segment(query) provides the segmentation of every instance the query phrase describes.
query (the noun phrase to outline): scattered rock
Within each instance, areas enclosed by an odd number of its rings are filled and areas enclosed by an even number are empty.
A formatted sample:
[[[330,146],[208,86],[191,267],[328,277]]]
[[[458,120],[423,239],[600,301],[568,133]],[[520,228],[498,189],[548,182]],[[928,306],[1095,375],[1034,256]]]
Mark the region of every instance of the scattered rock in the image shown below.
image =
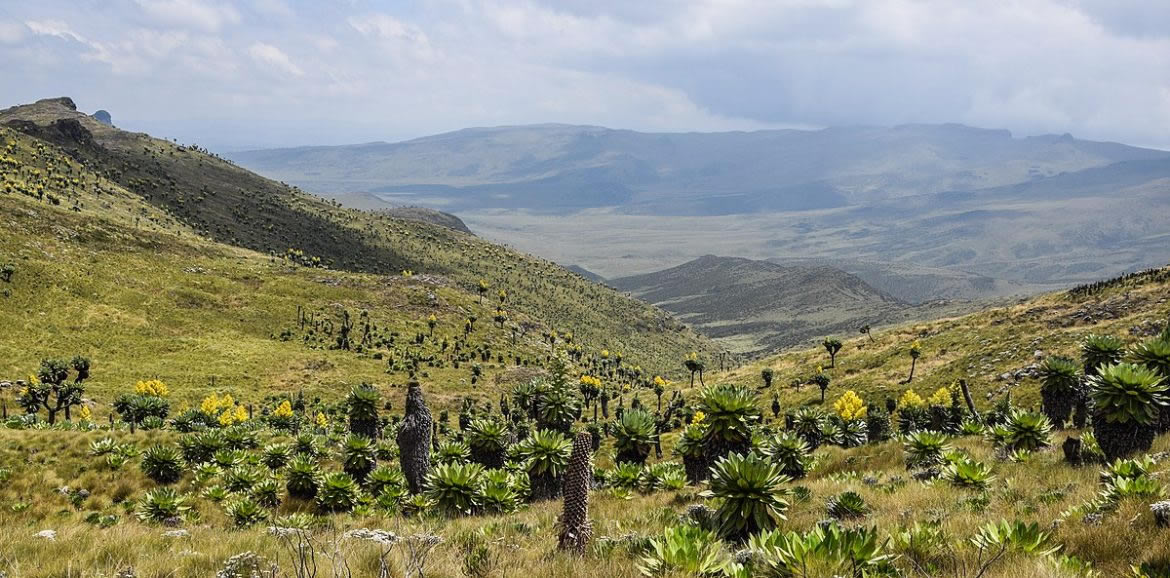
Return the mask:
[[[162,536],[166,538],[173,538],[177,539],[184,538],[189,538],[191,535],[189,531],[184,529],[179,529],[175,530],[170,530],[163,533]]]
[[[35,537],[52,541],[56,541],[57,537],[57,532],[54,530],[43,530],[35,534]]]

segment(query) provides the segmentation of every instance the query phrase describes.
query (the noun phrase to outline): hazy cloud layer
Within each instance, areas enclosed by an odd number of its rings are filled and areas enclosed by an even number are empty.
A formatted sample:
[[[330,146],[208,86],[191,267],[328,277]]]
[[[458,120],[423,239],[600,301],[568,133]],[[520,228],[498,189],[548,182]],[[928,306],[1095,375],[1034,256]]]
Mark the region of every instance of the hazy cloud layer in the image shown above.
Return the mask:
[[[1071,132],[1077,136],[1170,148],[1170,3],[1135,0],[1032,0],[1015,2],[884,0],[589,0],[422,0],[413,3],[354,0],[44,0],[0,5],[0,75],[4,105],[50,96],[71,95],[84,110],[109,109],[118,125],[221,148],[400,139],[469,126],[547,122],[595,124],[621,128],[674,131],[921,122],[960,122],[1022,133]]]

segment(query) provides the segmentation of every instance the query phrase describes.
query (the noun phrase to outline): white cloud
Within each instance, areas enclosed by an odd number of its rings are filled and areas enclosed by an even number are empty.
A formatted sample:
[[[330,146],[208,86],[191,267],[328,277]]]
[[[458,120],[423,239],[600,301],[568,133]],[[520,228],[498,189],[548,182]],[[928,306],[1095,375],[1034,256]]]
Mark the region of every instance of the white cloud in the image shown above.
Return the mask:
[[[276,69],[284,73],[294,76],[300,76],[304,75],[303,70],[294,63],[287,54],[277,47],[272,45],[261,42],[255,42],[249,48],[249,53],[253,60],[264,67]]]
[[[209,1],[193,0],[135,0],[143,12],[158,23],[178,28],[201,30],[207,32],[216,32],[225,26],[241,23],[241,15],[232,5]]]
[[[117,0],[99,5],[61,0],[40,0],[11,7],[5,16],[27,25],[0,26],[0,57],[13,56],[0,69],[10,77],[44,78],[39,84],[23,84],[22,91],[104,93],[107,107],[149,111],[160,101],[172,106],[151,114],[155,119],[178,114],[190,131],[206,131],[208,115],[257,130],[245,132],[278,145],[280,122],[291,115],[321,127],[318,138],[332,142],[403,138],[474,125],[558,121],[650,130],[723,130],[782,125],[893,124],[908,122],[960,122],[1028,134],[1053,132],[1170,148],[1170,20],[1170,11],[1133,0],[1036,0],[1018,3],[979,3],[956,0],[639,0],[421,0],[412,3],[294,2],[287,0]],[[86,63],[107,63],[97,71],[151,76],[151,83],[120,86],[87,77]],[[60,38],[62,42],[29,42],[31,36]],[[276,74],[248,75],[257,65]]]

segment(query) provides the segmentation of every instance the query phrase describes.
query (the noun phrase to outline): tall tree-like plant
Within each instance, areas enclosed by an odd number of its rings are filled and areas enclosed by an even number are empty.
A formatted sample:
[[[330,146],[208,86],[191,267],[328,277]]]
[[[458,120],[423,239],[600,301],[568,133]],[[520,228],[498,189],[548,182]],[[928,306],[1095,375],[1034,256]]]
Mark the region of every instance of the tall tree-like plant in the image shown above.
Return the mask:
[[[1082,355],[1084,375],[1090,377],[1097,375],[1100,366],[1119,363],[1122,359],[1124,346],[1122,341],[1116,337],[1111,335],[1090,334],[1083,339],[1080,344]]]
[[[706,431],[706,426],[700,423],[690,425],[683,429],[674,448],[674,453],[681,457],[688,482],[696,485],[707,479],[709,471],[705,445]]]
[[[701,391],[698,402],[698,408],[705,415],[707,456],[712,462],[733,452],[745,453],[751,449],[752,428],[761,421],[761,412],[757,404],[757,397],[754,391],[739,385],[721,384],[705,388]]]
[[[1170,325],[1168,325],[1164,333],[1158,337],[1146,341],[1134,347],[1130,354],[1130,358],[1135,362],[1146,367],[1161,376],[1164,383],[1170,383]],[[1165,406],[1160,409],[1160,413],[1157,428],[1160,433],[1170,431],[1170,406]]]
[[[913,378],[917,361],[921,355],[921,344],[917,339],[910,345],[909,354],[912,360],[910,371],[906,383],[910,383]]]
[[[869,324],[863,324],[859,329],[859,333],[866,335],[869,339],[871,343],[875,340],[872,336],[871,327]]]
[[[1039,370],[1043,384],[1040,391],[1042,398],[1042,410],[1056,427],[1063,427],[1070,417],[1077,401],[1079,380],[1078,373],[1079,367],[1077,363],[1070,358],[1055,356],[1046,359]]]
[[[413,495],[424,491],[430,468],[430,455],[432,436],[432,418],[424,400],[421,385],[413,380],[409,382],[405,405],[405,414],[399,428],[396,440],[398,444],[401,468],[407,480],[408,487]]]
[[[684,366],[690,373],[690,386],[693,387],[694,383],[695,375],[699,374],[700,384],[703,385],[703,372],[705,368],[705,364],[699,357],[697,352],[691,352],[684,360]]]
[[[842,342],[838,339],[833,337],[827,337],[822,343],[822,345],[830,356],[831,361],[830,365],[831,369],[835,367],[835,358],[836,356],[843,346]]]
[[[592,527],[588,517],[588,500],[593,471],[592,464],[592,444],[590,436],[587,432],[581,432],[575,437],[563,483],[563,508],[559,528],[558,545],[559,549],[569,551],[579,555],[585,552],[592,535]]]
[[[763,388],[770,388],[772,384],[774,377],[774,371],[771,367],[766,367],[761,370],[761,377],[763,381]]]
[[[66,421],[70,419],[70,409],[81,404],[84,391],[83,383],[89,376],[90,363],[87,358],[76,356],[71,361],[52,359],[43,360],[35,380],[24,387],[19,396],[19,404],[30,414],[37,414],[42,407],[46,412],[46,417],[49,424],[54,424],[58,413],[65,412]],[[70,368],[75,372],[75,379],[69,380]]]
[[[509,434],[506,425],[497,420],[485,418],[472,420],[465,433],[468,445],[471,451],[471,460],[488,468],[499,468],[504,466],[509,438]]]
[[[352,388],[347,396],[345,401],[348,419],[349,430],[353,434],[364,436],[372,440],[378,438],[379,422],[378,409],[380,396],[377,391],[372,385],[363,383]]]
[[[624,463],[644,464],[654,446],[656,431],[656,425],[654,417],[642,409],[633,409],[625,412],[616,421],[612,432],[615,440],[615,462]]]
[[[1090,395],[1094,404],[1092,422],[1095,437],[1102,451],[1109,460],[1122,458],[1139,451],[1149,451],[1156,434],[1155,426],[1162,408],[1170,404],[1170,388],[1163,377],[1146,367],[1127,363],[1098,365],[1097,374],[1089,377]]]

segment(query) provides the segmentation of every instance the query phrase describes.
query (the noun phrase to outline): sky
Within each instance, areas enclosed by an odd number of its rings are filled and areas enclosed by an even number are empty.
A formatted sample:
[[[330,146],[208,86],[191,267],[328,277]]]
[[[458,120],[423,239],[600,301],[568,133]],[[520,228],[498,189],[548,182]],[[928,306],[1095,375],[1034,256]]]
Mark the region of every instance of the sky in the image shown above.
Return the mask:
[[[415,2],[350,0],[0,0],[0,107],[56,96],[72,96],[82,111],[109,110],[117,126],[224,151],[263,147],[401,140],[468,127],[553,122],[669,132],[950,122],[1011,130],[1016,136],[1068,132],[1078,137],[1170,149],[1170,2],[1159,0],[517,0],[419,0]]]

